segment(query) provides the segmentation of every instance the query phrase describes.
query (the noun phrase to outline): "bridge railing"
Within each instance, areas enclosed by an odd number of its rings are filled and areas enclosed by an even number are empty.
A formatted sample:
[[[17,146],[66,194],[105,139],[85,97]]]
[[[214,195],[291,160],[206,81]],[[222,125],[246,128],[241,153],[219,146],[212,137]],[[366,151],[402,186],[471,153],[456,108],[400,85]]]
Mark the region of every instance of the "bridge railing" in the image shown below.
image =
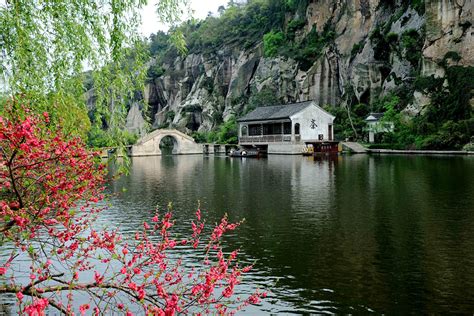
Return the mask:
[[[194,138],[178,130],[174,129],[157,129],[146,135],[140,138],[137,142],[137,144],[142,144],[156,137],[160,136],[160,134],[165,135],[163,136],[181,137],[191,142],[195,142]]]

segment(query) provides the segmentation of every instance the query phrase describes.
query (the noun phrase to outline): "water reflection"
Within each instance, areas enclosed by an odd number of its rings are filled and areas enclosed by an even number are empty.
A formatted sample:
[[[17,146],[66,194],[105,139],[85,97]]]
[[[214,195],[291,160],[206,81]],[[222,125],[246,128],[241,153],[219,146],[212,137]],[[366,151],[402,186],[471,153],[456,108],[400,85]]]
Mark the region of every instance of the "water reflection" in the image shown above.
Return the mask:
[[[351,156],[317,160],[301,157],[271,156],[267,159],[231,159],[224,157],[205,157],[198,155],[133,158],[131,174],[113,183],[109,189],[117,194],[111,201],[112,206],[102,217],[103,221],[131,232],[150,214],[155,206],[164,209],[169,201],[173,202],[178,223],[187,223],[197,207],[198,199],[209,220],[216,221],[226,212],[235,220],[246,218],[247,222],[229,241],[229,247],[242,249],[244,260],[258,259],[255,270],[248,280],[252,284],[269,287],[272,293],[263,305],[250,308],[246,312],[331,312],[346,313],[371,311],[389,313],[473,312],[474,308],[474,200],[473,159],[466,157]]]

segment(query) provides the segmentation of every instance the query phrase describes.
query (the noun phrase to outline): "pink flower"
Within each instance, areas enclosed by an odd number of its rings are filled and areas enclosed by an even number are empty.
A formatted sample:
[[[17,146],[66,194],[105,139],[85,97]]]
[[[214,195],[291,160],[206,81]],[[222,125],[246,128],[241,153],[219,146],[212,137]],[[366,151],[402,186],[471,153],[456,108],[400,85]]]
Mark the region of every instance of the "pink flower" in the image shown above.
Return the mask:
[[[137,286],[136,283],[132,282],[131,281],[128,285],[128,286],[131,290],[135,291],[137,290]]]
[[[79,307],[79,308],[81,315],[85,315],[86,309],[87,311],[90,307],[90,305],[88,304],[84,304]]]
[[[49,302],[59,304],[69,314],[79,311],[81,316],[87,313],[98,315],[110,313],[106,306],[74,302],[74,289],[91,291],[85,295],[97,295],[118,298],[109,301],[115,306],[114,310],[132,316],[131,310],[143,310],[146,315],[171,315],[190,310],[209,313],[214,305],[216,314],[233,314],[231,307],[238,311],[240,307],[259,302],[264,295],[257,292],[246,300],[233,299],[235,289],[251,266],[240,268],[237,261],[238,251],[226,255],[222,252],[221,237],[238,227],[241,223],[229,223],[227,215],[210,230],[204,230],[204,221],[198,208],[191,220],[191,236],[183,236],[172,230],[174,222],[171,212],[161,215],[157,211],[148,223],[143,223],[144,229],[139,226],[134,238],[127,244],[118,231],[91,229],[98,214],[102,209],[92,203],[103,199],[103,189],[105,168],[94,160],[98,155],[88,151],[81,139],[69,137],[65,140],[61,131],[46,123],[50,119],[47,113],[24,118],[0,118],[0,147],[4,155],[0,155],[0,174],[0,190],[8,190],[17,185],[25,190],[23,206],[7,197],[0,199],[0,212],[2,217],[14,221],[14,234],[19,237],[16,246],[19,250],[26,252],[33,239],[51,239],[51,245],[57,245],[51,253],[53,260],[47,260],[49,254],[38,253],[30,270],[30,285],[36,281],[35,290],[38,295],[47,295],[48,299],[29,298],[19,290],[15,292],[18,302],[22,303],[22,313],[31,316],[44,315]],[[67,268],[63,276],[58,276],[59,281],[69,285],[73,290],[63,294],[48,291],[48,286],[54,286],[47,279],[56,260]],[[206,255],[196,259],[196,266],[192,268],[174,259],[188,255],[188,248],[179,246],[189,244],[195,248],[202,247]],[[84,283],[77,281],[83,271],[92,271],[95,278]],[[0,266],[0,278],[6,274],[15,257],[11,258]],[[5,164],[10,158],[15,167],[13,176],[5,172]],[[148,294],[164,303],[161,307],[151,305]],[[119,303],[124,294],[132,297],[124,303]],[[12,275],[12,284],[20,284],[18,280]],[[32,185],[30,179],[38,179]],[[47,235],[39,234],[44,229]]]
[[[33,304],[29,305],[24,308],[23,312],[29,316],[36,316],[45,315],[44,311],[48,305],[49,303],[47,299],[34,299]]]
[[[102,276],[96,271],[94,271],[94,277],[95,281],[97,284],[101,284],[103,282],[104,278],[104,276]]]
[[[143,300],[145,296],[145,292],[143,288],[140,288],[138,291],[138,298],[139,300]]]

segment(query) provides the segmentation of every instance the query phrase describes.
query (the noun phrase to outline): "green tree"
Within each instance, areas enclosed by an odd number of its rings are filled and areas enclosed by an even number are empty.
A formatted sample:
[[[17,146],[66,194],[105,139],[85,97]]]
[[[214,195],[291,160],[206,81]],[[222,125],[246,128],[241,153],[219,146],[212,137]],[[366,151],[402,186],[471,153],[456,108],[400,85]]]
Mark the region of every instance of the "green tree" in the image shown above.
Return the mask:
[[[90,126],[86,105],[85,84],[85,70],[91,70],[93,89],[88,96],[94,96],[96,109],[96,122],[102,122],[101,118],[105,119],[112,132],[118,135],[118,130],[123,129],[127,105],[137,90],[141,90],[146,74],[145,61],[147,57],[145,45],[138,32],[140,21],[139,9],[147,2],[143,0],[95,0],[59,1],[9,0],[0,5],[0,49],[3,53],[0,70],[3,80],[1,85],[3,94],[17,100],[16,104],[20,104],[38,112],[49,111],[53,123],[60,122],[67,133],[85,136]],[[186,0],[168,0],[159,2],[157,8],[160,19],[166,22],[174,21]],[[22,107],[18,107],[17,112],[21,112]]]
[[[236,117],[232,117],[222,125],[220,127],[217,133],[217,142],[221,144],[237,144],[238,140],[237,127],[237,122],[235,118]]]
[[[269,106],[282,104],[282,102],[278,97],[276,91],[268,87],[264,87],[260,91],[255,93],[250,96],[247,107],[245,109],[244,114],[248,113],[259,107],[264,106]]]
[[[246,49],[256,45],[261,42],[263,35],[274,29],[280,29],[284,23],[285,9],[285,3],[281,0],[249,0],[246,5],[235,4],[229,4],[226,10],[222,11],[219,17],[208,17],[202,21],[191,20],[180,25],[178,29],[185,36],[189,52],[198,53],[202,52],[207,53],[213,52],[218,48],[223,46],[230,47],[240,46]]]

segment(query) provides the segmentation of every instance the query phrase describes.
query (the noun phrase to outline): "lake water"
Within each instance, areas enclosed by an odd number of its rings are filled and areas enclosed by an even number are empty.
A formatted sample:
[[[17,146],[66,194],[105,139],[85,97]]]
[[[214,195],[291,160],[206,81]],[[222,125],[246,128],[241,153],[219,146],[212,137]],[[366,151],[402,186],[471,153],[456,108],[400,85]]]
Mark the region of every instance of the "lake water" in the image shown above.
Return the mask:
[[[246,285],[238,289],[244,292],[256,287],[265,288],[270,294],[261,305],[251,307],[244,312],[249,314],[290,313],[355,313],[373,311],[377,313],[401,314],[412,313],[474,313],[474,157],[372,156],[365,155],[341,156],[327,161],[297,156],[270,156],[266,159],[238,159],[197,155],[133,158],[130,175],[113,182],[108,189],[118,194],[111,199],[111,207],[101,215],[101,220],[131,233],[149,217],[156,206],[162,210],[172,201],[178,223],[188,223],[200,202],[205,217],[215,222],[226,212],[232,220],[246,219],[246,223],[227,239],[229,248],[241,248],[243,261],[257,260],[253,272],[245,279]]]

